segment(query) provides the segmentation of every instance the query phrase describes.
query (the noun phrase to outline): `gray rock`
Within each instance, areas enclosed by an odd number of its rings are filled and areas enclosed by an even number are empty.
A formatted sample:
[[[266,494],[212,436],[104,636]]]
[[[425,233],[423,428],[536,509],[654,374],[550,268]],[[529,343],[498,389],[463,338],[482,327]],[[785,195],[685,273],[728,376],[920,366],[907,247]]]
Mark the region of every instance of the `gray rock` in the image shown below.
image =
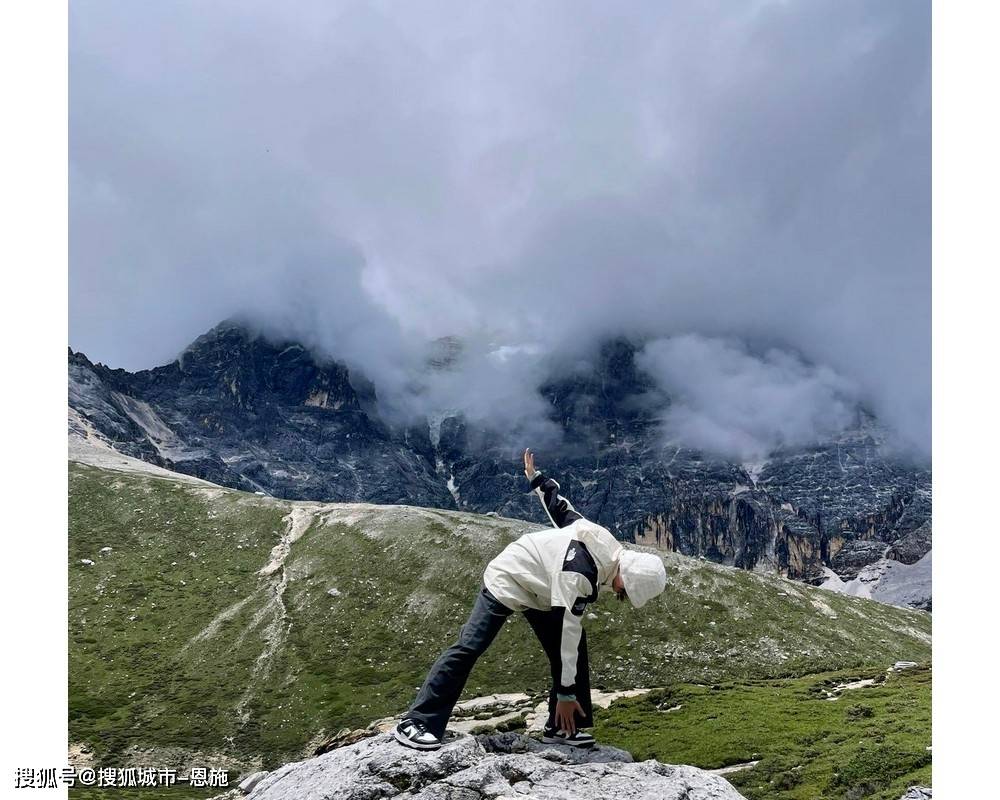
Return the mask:
[[[522,735],[507,733],[484,736],[451,735],[440,750],[425,752],[402,747],[390,734],[382,734],[307,760],[286,765],[261,779],[249,796],[251,800],[318,800],[334,797],[338,800],[368,800],[397,797],[409,800],[486,800],[490,798],[515,797],[537,800],[740,800],[742,796],[723,778],[692,767],[667,765],[651,760],[635,764],[630,754],[617,748],[598,746],[588,750],[546,745]]]
[[[237,788],[244,794],[248,794],[259,784],[261,780],[269,774],[267,771],[260,771],[251,774],[245,778],[239,783]]]
[[[931,787],[926,787],[914,786],[909,788],[899,800],[931,800],[932,796],[932,791]]]
[[[607,763],[632,763],[633,759],[630,753],[621,749],[604,745],[587,748],[576,748],[547,744],[528,736],[514,732],[496,733],[476,737],[480,744],[487,753],[506,755],[511,754],[527,754],[540,757],[546,760],[562,764]]]
[[[854,540],[846,542],[831,561],[831,567],[842,580],[848,581],[858,577],[859,573],[864,567],[881,559],[886,549],[886,543],[879,541]]]
[[[926,520],[922,525],[893,542],[886,554],[887,558],[909,565],[917,562],[932,549],[932,529],[930,520]]]

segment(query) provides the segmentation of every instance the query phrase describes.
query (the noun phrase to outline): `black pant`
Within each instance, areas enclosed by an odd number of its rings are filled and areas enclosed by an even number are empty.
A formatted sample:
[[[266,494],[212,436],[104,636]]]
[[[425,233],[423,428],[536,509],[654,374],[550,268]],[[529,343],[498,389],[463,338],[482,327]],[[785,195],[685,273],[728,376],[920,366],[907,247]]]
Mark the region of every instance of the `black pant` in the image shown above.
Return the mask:
[[[443,736],[449,719],[476,661],[484,653],[512,612],[483,587],[478,594],[468,620],[459,633],[458,640],[442,653],[431,669],[413,704],[403,717],[422,721],[430,732],[439,738]],[[562,667],[560,650],[563,609],[558,608],[549,611],[525,610],[524,615],[538,638],[550,662],[553,686],[550,692],[548,726],[554,725],[557,688],[560,684]],[[593,725],[585,631],[579,645],[577,666],[576,695],[585,712],[583,718],[577,711],[577,727],[588,727]]]

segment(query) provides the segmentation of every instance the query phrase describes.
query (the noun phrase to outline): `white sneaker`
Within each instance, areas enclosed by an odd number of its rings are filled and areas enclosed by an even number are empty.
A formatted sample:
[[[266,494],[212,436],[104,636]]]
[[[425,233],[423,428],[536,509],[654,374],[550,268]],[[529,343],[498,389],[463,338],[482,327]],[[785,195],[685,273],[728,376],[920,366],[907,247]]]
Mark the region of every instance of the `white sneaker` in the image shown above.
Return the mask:
[[[568,745],[573,747],[586,748],[593,747],[596,741],[593,736],[583,731],[577,730],[572,736],[564,731],[555,728],[545,727],[541,740],[545,743]]]
[[[407,747],[422,750],[432,750],[439,749],[442,745],[441,740],[428,731],[421,721],[413,719],[403,719],[396,727],[394,733],[395,739]]]

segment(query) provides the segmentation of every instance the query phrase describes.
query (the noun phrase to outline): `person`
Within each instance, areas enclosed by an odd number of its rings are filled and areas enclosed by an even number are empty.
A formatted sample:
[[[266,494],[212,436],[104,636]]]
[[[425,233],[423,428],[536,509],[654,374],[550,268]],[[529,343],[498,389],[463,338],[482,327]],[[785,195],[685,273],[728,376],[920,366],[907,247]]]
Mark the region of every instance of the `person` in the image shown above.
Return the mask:
[[[403,745],[425,751],[440,748],[451,713],[478,658],[486,651],[512,612],[522,612],[538,639],[551,665],[552,684],[542,741],[581,747],[593,746],[595,738],[581,729],[593,726],[586,634],[582,625],[585,608],[603,592],[612,592],[638,609],[665,589],[666,577],[663,562],[658,556],[627,549],[608,530],[584,518],[559,491],[561,485],[535,468],[534,454],[527,448],[524,453],[524,466],[530,489],[537,494],[554,528],[523,534],[488,564],[469,619],[461,629],[457,641],[442,653],[430,670],[416,698],[395,729],[395,738]]]

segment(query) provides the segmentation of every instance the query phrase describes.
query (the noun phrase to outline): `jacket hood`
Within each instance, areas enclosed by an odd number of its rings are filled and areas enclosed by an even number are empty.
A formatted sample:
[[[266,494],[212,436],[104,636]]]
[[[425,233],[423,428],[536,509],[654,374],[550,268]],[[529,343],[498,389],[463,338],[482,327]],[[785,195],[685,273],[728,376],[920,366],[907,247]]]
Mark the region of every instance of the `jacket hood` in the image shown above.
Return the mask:
[[[620,572],[628,598],[635,608],[640,608],[663,591],[666,584],[666,574],[662,559],[653,554],[624,549],[619,557]]]

